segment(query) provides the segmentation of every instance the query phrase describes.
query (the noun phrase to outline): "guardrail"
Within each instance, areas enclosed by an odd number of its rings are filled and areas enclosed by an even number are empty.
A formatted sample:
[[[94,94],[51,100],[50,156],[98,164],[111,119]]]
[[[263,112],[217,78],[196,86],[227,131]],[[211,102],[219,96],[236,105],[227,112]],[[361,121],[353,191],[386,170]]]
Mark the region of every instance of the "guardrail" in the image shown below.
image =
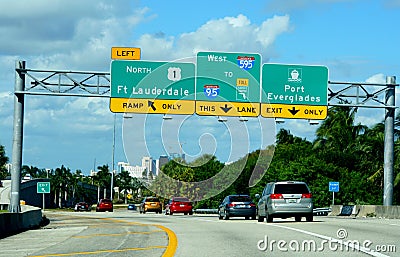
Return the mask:
[[[333,210],[329,207],[325,207],[327,208],[317,208],[313,209],[313,212],[314,216],[326,216]]]
[[[328,208],[315,208],[313,211],[314,216],[326,216],[332,211],[331,208],[327,207]],[[195,208],[194,213],[199,214],[218,214],[218,209],[196,209]]]
[[[195,208],[194,213],[199,214],[218,214],[218,209],[196,209]]]

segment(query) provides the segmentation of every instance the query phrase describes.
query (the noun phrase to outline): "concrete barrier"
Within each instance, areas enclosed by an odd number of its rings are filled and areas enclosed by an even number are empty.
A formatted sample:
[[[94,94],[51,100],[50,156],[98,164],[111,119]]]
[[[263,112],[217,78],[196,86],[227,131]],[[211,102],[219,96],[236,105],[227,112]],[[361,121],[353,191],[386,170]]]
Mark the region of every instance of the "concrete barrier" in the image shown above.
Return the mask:
[[[21,213],[12,213],[6,212],[0,214],[0,238],[16,233],[23,231],[40,227],[40,225],[43,219],[41,209],[36,207],[25,205],[21,205]]]
[[[383,218],[400,219],[400,206],[392,206],[372,205],[355,205],[351,216],[354,217],[372,217]],[[340,216],[343,205],[333,205],[332,207],[331,205],[332,211],[329,215],[330,216]]]
[[[380,218],[384,218],[399,219],[400,217],[400,206],[376,206],[376,217]]]

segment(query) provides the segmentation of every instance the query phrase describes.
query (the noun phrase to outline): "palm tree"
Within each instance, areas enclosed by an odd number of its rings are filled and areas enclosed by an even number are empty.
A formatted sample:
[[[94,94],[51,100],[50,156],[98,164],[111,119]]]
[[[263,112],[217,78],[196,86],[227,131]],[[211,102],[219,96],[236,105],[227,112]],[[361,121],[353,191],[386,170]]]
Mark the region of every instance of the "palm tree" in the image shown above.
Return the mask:
[[[69,168],[67,168],[62,165],[61,167],[56,169],[54,174],[51,178],[51,184],[53,184],[55,192],[55,197],[56,197],[55,201],[57,206],[62,207],[63,207],[62,202],[68,200],[68,191],[72,192],[71,191],[69,187],[68,187],[70,184],[72,180],[72,175]]]
[[[133,183],[133,179],[130,175],[128,171],[124,170],[118,174],[117,177],[117,185],[119,186],[120,190],[120,191],[124,191],[124,200],[126,204],[127,202],[127,191],[133,189],[132,187]]]
[[[96,180],[98,181],[99,191],[101,188],[101,186],[104,190],[104,197],[102,198],[106,198],[106,194],[107,190],[111,184],[111,176],[108,165],[104,165],[102,166],[98,166],[99,171],[97,172],[96,177],[97,177]]]
[[[353,148],[357,143],[358,136],[364,133],[367,128],[367,126],[359,124],[354,125],[355,117],[356,111],[357,113],[357,108],[338,106],[329,109],[327,118],[322,122],[321,126],[317,129],[316,134],[317,138],[314,143],[315,147],[324,146],[331,149],[335,149],[339,151],[346,152],[352,152]]]

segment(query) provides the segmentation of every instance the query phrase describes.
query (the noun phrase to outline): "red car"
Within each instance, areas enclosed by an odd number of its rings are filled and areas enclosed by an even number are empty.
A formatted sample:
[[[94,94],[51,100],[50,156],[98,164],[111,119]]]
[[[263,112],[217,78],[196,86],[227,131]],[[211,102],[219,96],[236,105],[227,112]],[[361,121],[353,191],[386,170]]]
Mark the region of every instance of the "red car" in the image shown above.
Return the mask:
[[[106,211],[113,212],[113,204],[111,200],[109,199],[100,199],[100,200],[97,204],[96,208],[96,212]]]
[[[186,216],[187,214],[192,215],[193,213],[193,208],[192,204],[188,198],[184,197],[172,197],[168,202],[168,203],[165,208],[165,214],[168,215],[173,215],[173,213],[184,213]]]

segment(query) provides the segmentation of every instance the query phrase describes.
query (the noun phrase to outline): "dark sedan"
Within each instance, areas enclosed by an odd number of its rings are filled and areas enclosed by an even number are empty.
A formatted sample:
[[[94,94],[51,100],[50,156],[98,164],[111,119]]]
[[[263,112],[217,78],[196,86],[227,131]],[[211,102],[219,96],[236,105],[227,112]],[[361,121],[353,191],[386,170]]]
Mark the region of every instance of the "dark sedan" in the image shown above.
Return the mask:
[[[83,202],[79,202],[75,205],[74,210],[75,211],[90,211],[91,209],[91,205],[87,204],[89,203]]]
[[[225,197],[221,204],[219,205],[218,212],[219,219],[223,219],[227,220],[231,217],[245,217],[245,219],[256,219],[256,206],[248,195],[230,195]]]

